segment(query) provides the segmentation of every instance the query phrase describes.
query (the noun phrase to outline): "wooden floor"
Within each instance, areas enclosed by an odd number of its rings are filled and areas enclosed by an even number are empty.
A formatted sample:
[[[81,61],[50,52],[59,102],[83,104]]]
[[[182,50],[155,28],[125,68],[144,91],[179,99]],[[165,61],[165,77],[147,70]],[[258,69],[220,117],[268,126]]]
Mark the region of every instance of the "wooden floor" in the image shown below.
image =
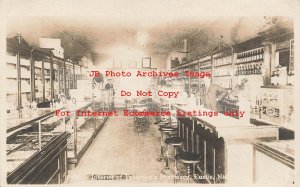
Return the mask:
[[[80,161],[76,168],[70,169],[67,179],[65,183],[100,183],[106,182],[121,183],[136,182],[149,183],[174,183],[173,178],[161,174],[161,170],[164,168],[165,162],[159,162],[155,159],[159,156],[160,150],[160,133],[157,127],[153,123],[155,119],[150,119],[149,125],[139,126],[135,124],[133,118],[120,116],[121,117],[110,117],[105,124],[97,136]],[[92,174],[97,175],[127,175],[131,180],[91,180]],[[184,166],[181,165],[182,175],[186,175]],[[170,153],[173,154],[173,148],[170,146]],[[177,181],[181,183],[187,181],[183,180]],[[171,161],[171,168],[173,168],[173,161]]]

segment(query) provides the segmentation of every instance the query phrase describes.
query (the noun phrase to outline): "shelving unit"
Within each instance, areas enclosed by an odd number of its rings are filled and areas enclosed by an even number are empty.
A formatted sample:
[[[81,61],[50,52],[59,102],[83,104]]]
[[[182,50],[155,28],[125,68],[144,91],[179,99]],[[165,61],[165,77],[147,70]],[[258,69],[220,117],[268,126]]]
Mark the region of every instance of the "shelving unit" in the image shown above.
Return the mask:
[[[234,55],[230,49],[231,48],[226,48],[226,49],[216,53],[212,55],[212,70],[212,80],[213,84],[216,84],[221,86],[222,87],[227,89],[228,90],[232,90],[232,76],[233,72],[232,71]]]
[[[69,90],[76,88],[77,80],[83,77],[81,69],[85,69],[85,67],[80,66],[74,62],[68,61],[64,59],[54,56],[51,50],[39,49],[35,49],[29,46],[25,40],[20,35],[7,39],[6,71],[7,87],[6,91],[7,97],[7,111],[17,110],[24,107],[29,107],[31,102],[35,101],[39,104],[48,103],[53,99],[57,99],[59,93],[63,93],[67,96],[69,96]],[[63,70],[65,66],[66,71]],[[76,76],[73,75],[77,72]]]
[[[247,75],[258,74],[262,74],[262,66],[264,62],[264,48],[262,47],[258,47],[260,48],[257,48],[249,50],[243,52],[237,53],[237,59],[235,65],[235,75]]]
[[[276,121],[282,121],[278,119],[270,120],[262,119],[262,114],[261,101],[265,87],[276,89],[283,90],[289,88],[293,89],[292,85],[294,85],[294,44],[293,33],[280,28],[277,30],[271,30],[265,33],[261,33],[256,37],[235,45],[228,45],[220,46],[212,52],[197,59],[189,61],[172,68],[172,71],[177,71],[180,73],[187,70],[192,71],[196,71],[198,62],[198,72],[204,71],[212,73],[212,83],[217,84],[228,90],[228,93],[234,95],[236,90],[238,92],[243,82],[246,82],[249,87],[248,95],[250,102],[250,115],[252,119],[265,122],[268,121],[272,125],[274,120]],[[287,83],[284,85],[273,85],[272,73],[278,69],[277,65],[287,66],[287,81],[281,81]],[[193,92],[197,87],[201,87],[202,78],[198,78],[198,84],[194,78],[180,76],[178,80],[184,80],[184,89],[188,88],[189,93]],[[235,99],[231,98],[225,98],[225,100],[219,103],[224,106],[222,108],[229,108],[239,110],[239,99],[237,95]],[[282,33],[278,36],[276,33]],[[231,106],[227,107],[225,105]]]
[[[7,143],[7,151],[9,167],[11,168],[8,173],[7,181],[12,184],[17,183],[63,183],[67,174],[68,164],[76,164],[101,128],[108,116],[105,116],[96,118],[92,117],[78,117],[74,115],[76,109],[96,111],[95,102],[103,103],[103,109],[109,110],[108,105],[101,96],[95,97],[87,101],[83,98],[76,101],[75,106],[71,107],[69,103],[65,103],[72,108],[72,116],[64,117],[54,116],[55,109],[66,110],[60,103],[56,106],[50,107],[50,101],[58,99],[59,94],[63,93],[67,97],[76,97],[78,92],[82,93],[86,93],[86,87],[82,85],[89,86],[90,79],[85,80],[88,72],[86,67],[77,64],[68,60],[54,56],[52,52],[41,49],[32,49],[20,35],[12,38],[7,39],[6,71],[7,86],[6,92],[7,100]],[[38,109],[30,108],[30,107],[34,100],[38,105]],[[84,81],[81,85],[81,90],[77,90],[77,83]],[[35,178],[35,174],[39,180],[31,180]],[[29,176],[31,181],[26,180]],[[46,179],[48,175],[53,176]],[[28,170],[28,174],[23,172]]]
[[[189,75],[189,80],[190,84],[189,85],[189,89],[191,94],[194,94],[199,91],[199,77],[194,76],[190,77]],[[198,72],[199,70],[199,63],[197,58],[196,60],[192,61],[189,69],[190,72]]]

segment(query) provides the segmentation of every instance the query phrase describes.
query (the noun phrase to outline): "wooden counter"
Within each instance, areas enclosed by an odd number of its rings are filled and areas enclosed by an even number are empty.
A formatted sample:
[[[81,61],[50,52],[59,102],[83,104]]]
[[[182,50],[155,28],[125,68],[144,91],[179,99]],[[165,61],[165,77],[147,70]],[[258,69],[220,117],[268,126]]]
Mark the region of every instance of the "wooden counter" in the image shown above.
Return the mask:
[[[241,140],[247,140],[259,138],[269,138],[267,137],[275,138],[278,134],[278,130],[277,126],[268,125],[264,126],[257,126],[249,122],[251,121],[245,121],[228,116],[226,116],[222,113],[218,113],[218,116],[211,116],[213,117],[205,116],[199,116],[187,117],[197,121],[206,127],[217,133],[219,137],[223,137],[226,141]],[[211,110],[205,108],[200,106],[194,106],[188,105],[184,106],[180,106],[173,104],[174,108],[178,110],[186,112],[196,110],[194,111],[211,112]]]
[[[201,183],[205,182],[212,183],[253,183],[253,147],[251,143],[255,140],[273,140],[278,138],[278,127],[270,125],[263,126],[263,125],[258,126],[250,123],[250,121],[238,119],[218,113],[218,116],[189,116],[179,117],[177,116],[179,128],[179,136],[185,139],[182,147],[182,151],[193,152],[201,155],[200,162],[196,167],[195,172],[197,175],[208,176],[209,179],[196,180]],[[210,110],[199,106],[187,105],[183,106],[169,101],[173,109],[185,112],[193,111],[214,112]],[[156,105],[155,109],[159,108],[162,99],[153,99],[153,105]],[[169,103],[165,99],[164,103]]]

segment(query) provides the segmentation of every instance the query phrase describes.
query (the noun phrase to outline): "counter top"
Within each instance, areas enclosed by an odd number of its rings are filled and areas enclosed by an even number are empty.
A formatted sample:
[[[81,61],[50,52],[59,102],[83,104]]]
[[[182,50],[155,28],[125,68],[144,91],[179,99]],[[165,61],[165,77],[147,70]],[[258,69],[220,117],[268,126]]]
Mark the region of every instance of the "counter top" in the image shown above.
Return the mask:
[[[275,159],[292,168],[294,168],[294,161],[295,151],[294,140],[279,140],[275,141],[265,141],[255,142],[252,144],[256,147],[255,148]]]
[[[219,112],[217,116],[211,116],[213,117],[205,116],[184,116],[186,117],[198,120],[201,123],[212,130],[217,132],[219,137],[223,137],[223,138],[228,140],[247,139],[268,138],[275,139],[278,134],[278,127],[274,125],[262,125],[258,126],[250,123],[250,119],[243,119],[243,117],[239,119],[234,118],[223,114]],[[170,102],[175,109],[186,112],[194,111],[209,112],[213,112],[213,111],[202,106],[198,106],[189,104],[183,105],[172,102]],[[154,102],[159,102],[156,98]]]
[[[7,133],[11,134],[14,131],[21,128],[28,128],[26,127],[32,124],[32,123],[51,115],[54,114],[55,110],[62,110],[65,108],[61,107],[57,107],[59,108],[39,108],[35,110],[28,109],[24,109],[18,110],[12,112],[7,115]],[[74,111],[78,109],[84,108],[92,104],[90,103],[92,102],[78,102],[76,105],[69,108],[70,111]]]
[[[248,122],[227,116],[219,112],[218,115],[219,116],[211,116],[213,117],[205,116],[193,116],[191,117],[196,118],[202,121],[205,121],[206,123],[213,124],[214,128],[234,127],[251,127],[256,125],[251,124],[250,121]],[[172,105],[179,110],[187,112],[192,111],[210,112],[214,112],[212,110],[205,108],[201,106],[192,106],[190,105],[182,106],[175,104]]]
[[[248,140],[260,138],[270,138],[275,139],[278,134],[278,130],[277,126],[273,126],[269,125],[265,126],[257,126],[250,123],[250,120],[244,120],[233,118],[229,116],[225,116],[223,113],[218,113],[218,116],[208,117],[210,116],[194,116],[190,118],[197,119],[201,123],[212,130],[217,132],[219,137],[222,137],[227,140],[227,142],[239,140]],[[205,108],[200,106],[193,106],[189,105],[185,106],[179,106],[174,103],[174,107],[178,110],[187,111],[199,110],[203,112],[204,111],[210,112],[211,110]]]
[[[7,115],[7,133],[11,132],[19,128],[23,127],[32,123],[48,116],[54,113],[55,111],[55,109],[51,108],[39,108],[35,110],[28,109],[24,109],[18,110],[12,112]]]

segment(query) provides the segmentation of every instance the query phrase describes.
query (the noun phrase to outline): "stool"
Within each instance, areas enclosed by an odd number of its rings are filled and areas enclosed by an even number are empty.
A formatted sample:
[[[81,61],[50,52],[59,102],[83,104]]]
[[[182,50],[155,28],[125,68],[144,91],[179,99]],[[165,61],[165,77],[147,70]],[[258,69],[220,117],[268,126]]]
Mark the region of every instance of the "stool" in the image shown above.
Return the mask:
[[[164,153],[163,146],[164,141],[163,134],[164,134],[162,130],[161,133],[161,151],[160,155],[157,159],[157,161],[163,161],[164,159],[164,155],[163,151]],[[158,121],[154,123],[156,125],[160,127],[165,126],[169,124],[169,122],[165,121]]]
[[[172,174],[172,172],[170,168],[169,167],[169,155],[168,144],[166,144],[166,163],[165,167],[162,171],[162,173],[167,175]],[[177,131],[178,128],[173,128],[169,126],[161,126],[159,129],[160,131],[164,133],[168,133],[172,132]]]
[[[165,125],[160,127],[159,130],[164,132],[166,135],[171,136],[170,134],[176,132],[178,129],[177,125],[176,127],[171,126],[169,122],[168,124]],[[177,138],[177,135],[176,136]]]
[[[167,138],[165,141],[166,144],[169,145],[173,145],[174,147],[174,173],[176,177],[179,173],[178,169],[177,168],[177,161],[176,157],[177,153],[177,147],[183,144],[184,140],[183,138],[177,137],[169,137],[171,138]],[[174,183],[176,183],[176,179],[174,179]]]
[[[188,164],[187,169],[187,175],[188,173],[187,183],[190,183],[190,169],[189,165],[192,164],[193,164],[194,167],[194,163],[195,164],[200,162],[200,155],[195,153],[186,152],[178,153],[176,157],[182,162],[186,164]]]

